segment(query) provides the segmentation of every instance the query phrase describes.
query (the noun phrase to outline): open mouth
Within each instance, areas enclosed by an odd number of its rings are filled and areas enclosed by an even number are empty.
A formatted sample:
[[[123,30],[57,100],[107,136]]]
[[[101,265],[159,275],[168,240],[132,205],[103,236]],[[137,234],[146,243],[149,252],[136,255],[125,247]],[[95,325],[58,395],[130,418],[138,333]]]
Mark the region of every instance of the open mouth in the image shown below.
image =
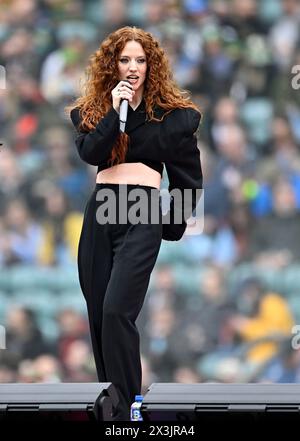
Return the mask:
[[[134,76],[128,76],[127,79],[131,84],[133,84],[137,82],[139,78],[140,77]]]

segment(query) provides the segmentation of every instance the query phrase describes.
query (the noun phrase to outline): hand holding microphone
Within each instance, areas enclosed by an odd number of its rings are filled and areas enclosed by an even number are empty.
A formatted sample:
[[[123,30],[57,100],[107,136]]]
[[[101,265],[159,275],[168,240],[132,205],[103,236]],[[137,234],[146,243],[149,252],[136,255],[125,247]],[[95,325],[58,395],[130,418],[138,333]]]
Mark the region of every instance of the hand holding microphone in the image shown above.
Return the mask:
[[[129,81],[120,81],[116,87],[112,91],[113,108],[119,113],[120,117],[120,131],[125,132],[125,126],[127,118],[128,106],[128,101],[132,101],[133,95],[136,93],[132,90],[132,86]]]

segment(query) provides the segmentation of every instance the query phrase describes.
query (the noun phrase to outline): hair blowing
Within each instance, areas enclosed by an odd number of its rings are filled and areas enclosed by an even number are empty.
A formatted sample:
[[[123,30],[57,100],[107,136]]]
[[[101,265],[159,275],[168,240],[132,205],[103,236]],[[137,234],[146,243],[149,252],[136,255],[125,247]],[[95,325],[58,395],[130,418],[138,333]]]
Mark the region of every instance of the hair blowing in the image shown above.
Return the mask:
[[[79,127],[85,131],[93,130],[101,118],[108,112],[112,105],[111,100],[111,90],[119,83],[118,68],[118,58],[126,43],[133,40],[141,44],[146,54],[147,70],[144,86],[143,97],[145,101],[147,120],[162,121],[165,116],[172,110],[179,107],[184,108],[191,107],[200,112],[198,107],[192,102],[187,91],[180,89],[174,80],[167,56],[162,48],[152,34],[139,28],[126,26],[110,33],[97,50],[90,56],[88,65],[85,72],[86,76],[83,86],[83,95],[78,97],[72,105],[66,107],[66,113],[76,107],[80,108],[81,123]],[[110,165],[115,165],[124,162],[126,154],[131,138],[125,133],[120,133],[113,147],[110,159]],[[166,112],[161,119],[155,119],[153,109],[157,105],[163,108]]]

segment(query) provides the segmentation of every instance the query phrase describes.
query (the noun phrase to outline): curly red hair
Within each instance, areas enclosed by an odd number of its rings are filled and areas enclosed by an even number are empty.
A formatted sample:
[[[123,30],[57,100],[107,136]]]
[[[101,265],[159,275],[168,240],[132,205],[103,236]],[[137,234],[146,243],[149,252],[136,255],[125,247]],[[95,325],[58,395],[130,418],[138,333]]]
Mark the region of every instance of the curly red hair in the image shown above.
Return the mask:
[[[80,107],[81,125],[82,130],[93,130],[100,119],[108,112],[112,105],[111,90],[119,83],[118,72],[118,56],[124,48],[126,43],[133,40],[141,44],[146,55],[147,65],[147,71],[144,86],[143,98],[145,99],[146,112],[148,121],[152,120],[161,121],[171,111],[176,108],[185,108],[190,107],[200,112],[199,108],[192,102],[187,91],[180,89],[174,80],[167,56],[162,48],[152,34],[134,26],[126,26],[115,31],[108,35],[97,50],[90,56],[89,64],[86,70],[86,76],[83,95],[76,99],[73,105],[66,107],[68,114],[73,107]],[[110,162],[113,165],[124,162],[130,139],[126,133],[121,133],[113,147]],[[161,120],[155,118],[153,110],[156,105],[166,110]]]

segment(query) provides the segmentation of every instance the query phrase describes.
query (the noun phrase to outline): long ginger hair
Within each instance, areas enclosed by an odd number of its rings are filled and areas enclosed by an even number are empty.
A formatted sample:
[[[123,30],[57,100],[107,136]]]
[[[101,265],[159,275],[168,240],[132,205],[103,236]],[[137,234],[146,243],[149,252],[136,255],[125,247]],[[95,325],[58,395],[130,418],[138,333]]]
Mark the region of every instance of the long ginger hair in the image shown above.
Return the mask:
[[[80,108],[81,123],[79,127],[85,131],[93,130],[101,118],[108,112],[112,105],[111,90],[119,83],[118,58],[126,43],[133,40],[141,44],[146,55],[147,71],[144,86],[143,96],[145,103],[147,120],[162,121],[167,114],[174,109],[191,107],[200,112],[199,108],[192,102],[187,91],[180,89],[174,80],[167,56],[162,48],[152,34],[134,26],[126,26],[115,31],[108,35],[97,50],[90,56],[85,79],[82,96],[78,97],[72,105],[65,107],[68,114],[75,106]],[[124,162],[126,154],[131,138],[125,133],[120,133],[113,147],[110,159],[110,166]],[[154,118],[154,106],[158,106],[166,111],[161,119]]]

